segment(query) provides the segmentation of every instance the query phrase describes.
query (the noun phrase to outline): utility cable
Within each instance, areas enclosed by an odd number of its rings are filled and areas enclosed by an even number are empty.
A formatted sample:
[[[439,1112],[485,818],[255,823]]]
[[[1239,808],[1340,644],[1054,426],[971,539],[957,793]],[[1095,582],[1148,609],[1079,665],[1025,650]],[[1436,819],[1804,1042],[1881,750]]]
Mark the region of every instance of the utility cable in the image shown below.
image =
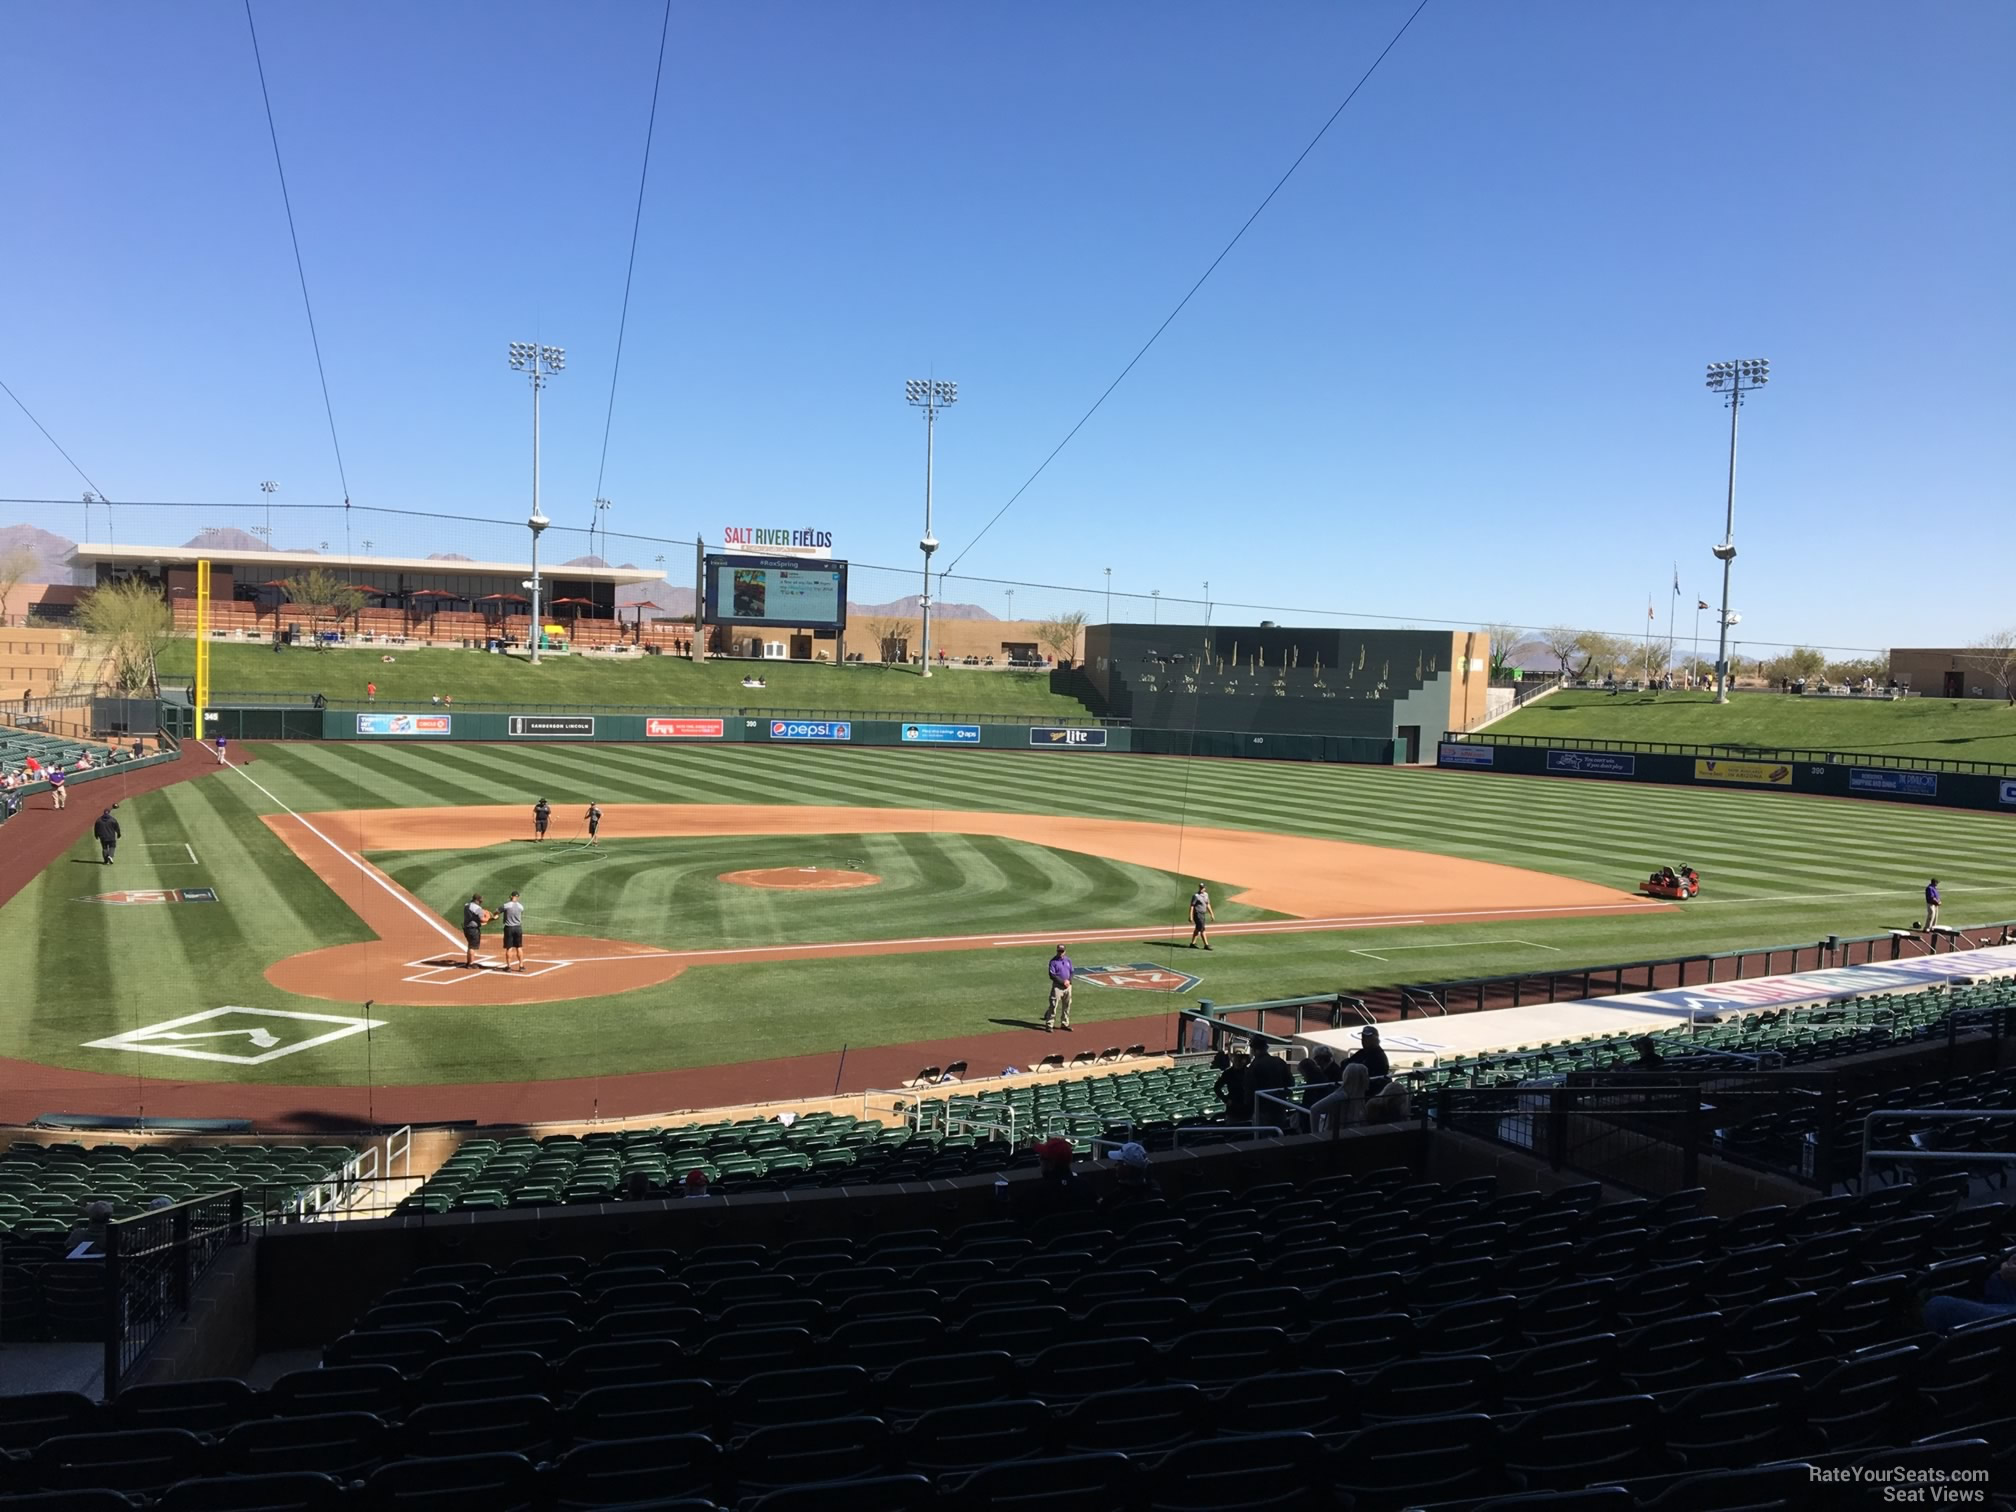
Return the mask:
[[[671,0],[666,0],[661,28],[661,35],[639,179],[628,262],[605,420],[605,427],[594,497],[601,499],[627,323],[648,173],[671,15]]]
[[[330,434],[346,510],[350,503],[350,494],[315,320],[280,148],[250,0],[244,0],[245,11],[287,222]]]
[[[949,574],[1049,467],[1140,362],[1237,245],[1365,86],[1426,7],[1429,0],[1421,0],[1343,99],[1236,232],[1126,365],[1031,474],[944,571]]]

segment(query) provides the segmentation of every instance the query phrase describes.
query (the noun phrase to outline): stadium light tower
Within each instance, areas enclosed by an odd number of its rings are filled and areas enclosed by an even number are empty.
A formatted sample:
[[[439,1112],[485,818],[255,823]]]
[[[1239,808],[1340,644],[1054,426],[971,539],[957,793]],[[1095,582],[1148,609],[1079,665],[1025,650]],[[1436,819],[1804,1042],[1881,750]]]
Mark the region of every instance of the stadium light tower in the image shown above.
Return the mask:
[[[1718,704],[1729,703],[1730,680],[1728,659],[1729,599],[1732,563],[1737,552],[1733,544],[1733,509],[1739,414],[1746,393],[1754,392],[1769,381],[1769,361],[1764,359],[1746,359],[1709,363],[1706,372],[1706,388],[1725,397],[1724,401],[1731,414],[1731,424],[1724,542],[1711,549],[1712,555],[1722,563],[1723,576],[1717,664]]]
[[[525,373],[530,380],[533,400],[532,511],[527,523],[532,534],[531,631],[530,662],[539,663],[542,637],[541,614],[541,581],[538,566],[538,537],[550,523],[540,510],[540,392],[550,377],[564,370],[565,348],[535,343],[511,342],[508,349],[509,366],[514,371]]]
[[[271,507],[271,498],[279,489],[278,482],[271,480],[264,480],[258,485],[265,498],[263,534],[267,550],[272,548]]]
[[[920,601],[922,672],[927,677],[932,675],[930,660],[931,557],[939,544],[932,533],[935,422],[938,411],[957,402],[957,382],[930,380],[906,380],[906,401],[923,410],[927,423],[927,459],[924,532],[919,545],[924,557],[923,576],[923,592]]]

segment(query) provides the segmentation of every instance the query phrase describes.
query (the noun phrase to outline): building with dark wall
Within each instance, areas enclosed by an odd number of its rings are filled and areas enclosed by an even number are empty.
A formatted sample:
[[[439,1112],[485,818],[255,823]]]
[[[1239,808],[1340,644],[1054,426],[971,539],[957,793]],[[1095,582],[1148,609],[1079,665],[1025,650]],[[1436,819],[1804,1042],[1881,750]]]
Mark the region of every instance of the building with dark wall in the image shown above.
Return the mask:
[[[1097,711],[1140,728],[1259,735],[1303,735],[1400,742],[1399,760],[1415,760],[1447,730],[1465,730],[1483,718],[1489,666],[1488,637],[1474,632],[1294,628],[1269,624],[1235,626],[1114,624],[1087,627],[1084,676]]]

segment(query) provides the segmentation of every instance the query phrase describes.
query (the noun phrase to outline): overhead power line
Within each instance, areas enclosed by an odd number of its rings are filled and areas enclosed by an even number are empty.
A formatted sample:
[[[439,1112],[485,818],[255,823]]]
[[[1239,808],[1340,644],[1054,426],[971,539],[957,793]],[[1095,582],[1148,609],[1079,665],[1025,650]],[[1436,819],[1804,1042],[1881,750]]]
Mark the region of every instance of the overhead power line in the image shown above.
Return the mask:
[[[245,11],[287,222],[332,444],[346,508],[350,500],[347,478],[310,296],[279,142],[250,0],[244,0]]]
[[[0,380],[0,387],[51,445],[88,486],[92,492],[102,498],[104,494],[95,482],[81,467],[4,380]],[[74,500],[64,501],[43,500],[15,502],[33,502],[41,504],[74,503]]]
[[[672,0],[665,0],[653,90],[644,143],[619,325],[596,485],[594,498],[601,500],[606,463],[624,343],[645,194],[669,29]]]
[[[1212,261],[1107,387],[1036,468],[943,572],[949,574],[1030,488],[1118,388],[1221,265],[1365,86],[1425,9],[1429,0],[1421,0],[1335,109]]]
[[[1267,616],[1303,615],[1412,628],[1479,629],[1490,617],[1452,618],[1416,614],[1398,615],[1346,608],[1242,602],[1214,595],[1208,600],[1164,593],[1158,601],[1163,605],[1205,604],[1208,619],[1215,619],[1218,611],[1232,608]],[[522,532],[526,525],[522,518],[509,519],[385,506],[274,501],[269,507],[277,511],[343,510],[347,519],[350,513],[494,527],[504,531]],[[950,580],[976,588],[1036,589],[1087,601],[1104,595],[1103,587],[969,576]],[[121,508],[196,510],[259,510],[268,507],[265,500],[119,500]],[[1888,648],[1748,639],[1732,642],[1743,646],[1792,649],[1803,645],[1821,651],[1884,653]],[[696,543],[690,539],[660,537],[631,532],[608,532],[632,543],[690,550]],[[917,569],[849,558],[850,570],[908,576]],[[0,507],[72,504],[74,500],[0,497]],[[551,535],[577,534],[593,538],[589,527],[548,526]],[[1641,630],[1601,631],[1634,642]],[[1513,625],[1514,629],[1540,631],[1545,626]],[[1145,595],[1128,593],[1121,596],[1138,600]]]

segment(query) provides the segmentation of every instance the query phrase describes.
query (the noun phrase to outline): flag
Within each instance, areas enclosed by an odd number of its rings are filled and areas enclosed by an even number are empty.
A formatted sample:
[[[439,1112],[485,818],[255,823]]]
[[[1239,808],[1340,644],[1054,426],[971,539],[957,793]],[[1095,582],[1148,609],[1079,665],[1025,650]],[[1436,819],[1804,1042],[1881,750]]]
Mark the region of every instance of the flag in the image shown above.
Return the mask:
[[[1709,602],[1700,599],[1697,603],[1697,610],[1705,610],[1710,607]]]
[[[1656,611],[1650,602],[1648,602],[1648,620],[1656,620]]]
[[[1673,589],[1673,593],[1676,597],[1680,595],[1681,591],[1680,581],[1677,567],[1677,563],[1674,570]]]

